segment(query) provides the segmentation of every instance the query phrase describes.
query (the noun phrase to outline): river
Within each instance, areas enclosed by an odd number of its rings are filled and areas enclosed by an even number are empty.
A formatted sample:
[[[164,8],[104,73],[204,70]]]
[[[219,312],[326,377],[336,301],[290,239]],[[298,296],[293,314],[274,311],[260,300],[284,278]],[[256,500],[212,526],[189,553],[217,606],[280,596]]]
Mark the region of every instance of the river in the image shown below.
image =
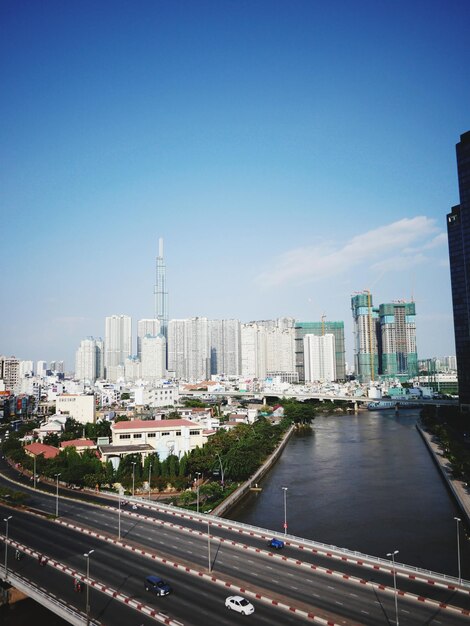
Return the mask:
[[[228,518],[284,533],[284,493],[281,487],[286,487],[286,513],[289,534],[385,558],[387,553],[398,550],[397,561],[438,572],[458,576],[457,524],[453,517],[462,517],[415,425],[419,415],[418,410],[407,410],[395,415],[395,411],[363,412],[356,415],[334,415],[316,417],[310,433],[293,435],[277,463],[260,484],[262,491],[251,493],[229,512]],[[465,535],[465,527],[460,523],[461,576],[470,580],[470,543]]]

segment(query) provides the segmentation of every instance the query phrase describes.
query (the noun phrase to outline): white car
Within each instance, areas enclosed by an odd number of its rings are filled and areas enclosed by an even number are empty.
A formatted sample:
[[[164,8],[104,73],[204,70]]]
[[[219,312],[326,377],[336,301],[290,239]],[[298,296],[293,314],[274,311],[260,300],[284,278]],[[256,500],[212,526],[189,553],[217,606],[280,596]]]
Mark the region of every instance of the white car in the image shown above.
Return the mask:
[[[225,601],[225,605],[229,610],[233,610],[242,614],[247,615],[254,613],[254,607],[249,601],[244,598],[240,596],[228,596]]]

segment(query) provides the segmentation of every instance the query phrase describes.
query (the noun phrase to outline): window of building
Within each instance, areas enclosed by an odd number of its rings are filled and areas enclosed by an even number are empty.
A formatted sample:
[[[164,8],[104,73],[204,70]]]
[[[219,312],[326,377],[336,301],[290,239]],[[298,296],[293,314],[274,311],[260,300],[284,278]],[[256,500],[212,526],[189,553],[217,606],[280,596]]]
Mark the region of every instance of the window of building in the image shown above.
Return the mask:
[[[189,434],[192,435],[199,435],[200,433],[200,431],[198,430],[190,430]]]
[[[121,440],[126,439],[130,439],[131,435],[129,434],[123,434],[119,435],[119,437]]]
[[[169,436],[170,434],[170,432],[161,432],[161,436],[163,437],[164,436]]]
[[[156,433],[148,433],[147,436],[148,438],[152,438],[156,437]]]
[[[174,434],[176,434],[176,436],[181,436],[181,431],[178,431]]]
[[[142,438],[142,434],[141,433],[137,433],[133,435],[133,438],[136,439]]]

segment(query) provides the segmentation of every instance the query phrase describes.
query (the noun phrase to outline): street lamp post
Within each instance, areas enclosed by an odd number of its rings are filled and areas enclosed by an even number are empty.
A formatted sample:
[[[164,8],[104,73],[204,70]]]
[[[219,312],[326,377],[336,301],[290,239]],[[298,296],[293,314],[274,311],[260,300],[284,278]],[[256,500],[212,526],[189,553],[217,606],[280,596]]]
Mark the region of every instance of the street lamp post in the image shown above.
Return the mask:
[[[8,523],[11,518],[12,520],[12,516],[7,517],[2,520],[6,523],[5,548],[5,557],[4,566],[5,578],[5,582],[7,582],[7,572],[8,574],[7,565],[8,544]]]
[[[56,480],[56,518],[58,517],[59,497],[59,478],[61,474],[62,473],[57,473],[59,474],[55,474]]]
[[[195,473],[197,477],[196,480],[197,499],[197,513],[199,513],[199,477],[201,476],[201,472],[197,472]]]
[[[132,496],[134,499],[135,489],[135,470],[136,462],[132,462],[133,469],[132,474]]]
[[[89,592],[90,581],[89,576],[89,564],[90,556],[94,551],[95,550],[90,550],[89,552],[84,554],[87,560],[87,572],[86,577],[87,575],[86,586],[86,622],[87,626],[89,626],[90,620],[90,615]]]
[[[118,499],[118,540],[122,539],[121,538],[121,490],[119,490]]]
[[[397,550],[393,551],[395,552],[387,553],[387,556],[392,558],[393,577],[394,583],[394,590],[395,606],[396,622],[396,626],[399,626],[398,610],[397,601],[397,594],[396,577],[395,560],[395,556],[400,552]]]
[[[33,484],[35,490],[36,488],[36,455],[34,455],[33,458]]]
[[[284,492],[284,535],[287,535],[287,492],[288,488],[286,487],[281,487]]]
[[[148,480],[149,494],[149,501],[151,498],[151,476],[152,464],[149,464],[149,476]]]
[[[457,517],[454,517],[454,520],[456,520],[457,528],[457,550],[458,568],[458,572],[459,584],[461,584],[461,572],[460,551],[460,539],[459,524],[461,521],[461,519]]]
[[[220,466],[221,476],[221,482],[223,488],[224,486],[224,471],[222,462],[219,454],[217,452],[216,455],[218,458]]]
[[[210,540],[210,521],[208,518],[208,568],[209,574],[211,571],[211,559]]]

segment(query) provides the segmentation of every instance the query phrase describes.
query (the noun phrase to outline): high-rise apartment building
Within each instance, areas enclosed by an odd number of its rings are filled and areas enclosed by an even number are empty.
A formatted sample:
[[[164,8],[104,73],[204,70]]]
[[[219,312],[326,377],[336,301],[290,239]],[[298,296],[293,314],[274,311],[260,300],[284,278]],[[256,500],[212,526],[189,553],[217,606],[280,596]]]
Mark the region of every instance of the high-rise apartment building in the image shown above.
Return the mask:
[[[241,368],[241,329],[239,320],[232,319],[228,320],[209,320],[210,346],[211,374],[224,374],[228,376],[236,376],[240,374]]]
[[[283,377],[287,380],[298,380],[295,365],[295,333],[294,326],[295,322],[293,318],[280,318],[276,320],[262,320],[241,324],[241,372],[243,376],[254,378],[263,379],[269,376]]]
[[[148,335],[153,337],[157,337],[161,332],[161,321],[155,318],[153,319],[142,319],[138,321],[137,326],[137,357],[141,360],[142,344],[142,338]]]
[[[96,380],[104,377],[103,350],[104,348],[103,339],[90,337],[82,340],[75,356],[75,379],[81,381],[87,381],[93,384]]]
[[[168,326],[168,370],[174,373],[177,378],[193,381],[199,381],[206,380],[210,375],[210,343],[209,322],[207,318],[200,317],[186,319],[170,320]]]
[[[36,364],[36,375],[41,378],[45,378],[47,374],[47,362],[43,360],[39,360]]]
[[[185,364],[186,357],[185,352],[185,340],[186,330],[185,319],[173,319],[169,321],[168,328],[168,342],[167,347],[168,361],[168,371],[177,378],[185,378],[186,369]]]
[[[266,338],[267,330],[265,325],[254,322],[241,324],[241,374],[245,377],[262,379],[266,378],[267,373],[266,362]]]
[[[293,374],[296,370],[295,363],[295,331],[293,326],[285,326],[281,320],[281,323],[273,328],[269,328],[266,332],[266,366],[267,374],[284,372]]]
[[[134,382],[142,377],[142,365],[140,359],[133,355],[126,358],[124,364],[124,377],[127,382]]]
[[[6,391],[14,391],[15,387],[18,385],[19,379],[20,361],[14,357],[0,356],[0,381],[3,381],[3,385]]]
[[[418,363],[416,341],[415,302],[404,302],[403,301],[379,305],[379,333],[378,337],[380,360],[379,375],[407,380],[418,375]]]
[[[317,336],[323,336],[326,334],[333,334],[335,339],[335,373],[334,380],[339,381],[346,380],[345,348],[344,327],[344,321],[329,321],[325,319],[319,322],[295,322],[295,362],[298,375],[300,381],[307,380],[305,376],[304,359],[304,344],[303,339],[308,333]]]
[[[148,334],[142,338],[141,347],[141,375],[144,380],[153,383],[160,380],[166,376],[166,342],[165,337],[161,334],[154,336]]]
[[[459,388],[459,403],[462,411],[470,412],[470,130],[462,135],[456,147],[460,202],[457,206],[452,207],[451,213],[447,214],[447,225],[451,279],[458,380]]]
[[[31,360],[22,360],[21,362],[20,360],[19,373],[19,377],[21,378],[30,377],[34,376],[34,368],[33,361]]]
[[[163,238],[159,239],[158,255],[156,259],[156,281],[154,289],[155,303],[155,318],[160,321],[160,331],[168,340],[168,295],[166,283],[166,267],[163,254]]]
[[[306,382],[330,382],[336,380],[336,361],[335,338],[334,334],[330,333],[322,335],[307,334],[303,337],[304,353],[304,372]]]
[[[49,367],[50,371],[57,374],[64,373],[64,361],[51,361]]]
[[[105,375],[108,380],[115,382],[119,377],[127,357],[131,355],[132,338],[131,317],[124,315],[114,315],[105,318],[105,350],[104,357]]]
[[[355,371],[356,376],[360,382],[374,381],[381,377],[397,378],[401,380],[408,380],[418,374],[418,361],[416,343],[415,303],[402,301],[382,304],[378,307],[373,307],[372,294],[368,291],[353,296],[351,301],[354,325]]]
[[[361,382],[367,382],[377,380],[379,372],[379,360],[377,334],[378,308],[374,308],[372,302],[372,296],[370,292],[365,291],[352,297],[351,302],[354,326],[354,350],[355,372],[357,379]]]
[[[186,320],[186,379],[194,381],[208,380],[210,374],[210,340],[208,319],[203,317],[197,317]]]

